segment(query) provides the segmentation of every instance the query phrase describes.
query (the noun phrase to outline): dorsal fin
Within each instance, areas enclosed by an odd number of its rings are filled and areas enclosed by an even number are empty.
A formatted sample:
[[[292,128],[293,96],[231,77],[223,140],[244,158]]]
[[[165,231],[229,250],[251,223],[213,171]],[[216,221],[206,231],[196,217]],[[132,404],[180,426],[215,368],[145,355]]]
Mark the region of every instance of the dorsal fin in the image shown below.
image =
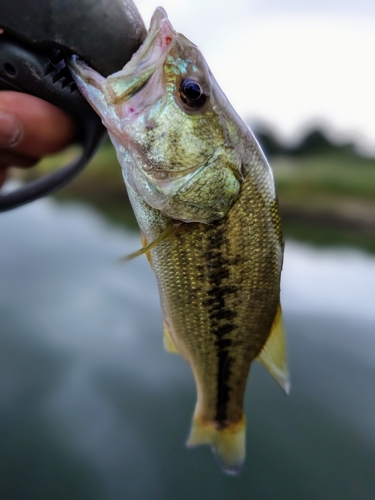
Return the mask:
[[[290,388],[290,383],[288,367],[287,363],[285,335],[282,318],[282,313],[280,303],[279,303],[272,327],[270,335],[265,345],[257,358],[265,367],[276,380],[282,388],[286,394],[289,394]]]

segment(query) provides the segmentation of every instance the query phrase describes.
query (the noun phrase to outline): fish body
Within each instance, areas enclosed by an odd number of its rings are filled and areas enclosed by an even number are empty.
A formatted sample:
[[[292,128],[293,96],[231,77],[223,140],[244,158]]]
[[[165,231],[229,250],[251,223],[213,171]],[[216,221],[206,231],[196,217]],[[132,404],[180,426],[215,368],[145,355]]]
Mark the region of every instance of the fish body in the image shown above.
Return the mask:
[[[226,473],[237,474],[245,459],[245,419],[243,411],[243,397],[250,366],[254,359],[259,359],[287,392],[289,386],[280,304],[280,278],[283,256],[281,226],[271,170],[255,138],[233,109],[215,80],[197,47],[173,29],[164,10],[158,7],[153,17],[145,42],[124,69],[105,79],[81,61],[75,59],[70,66],[78,87],[102,118],[117,151],[127,189],[158,284],[164,319],[164,338],[167,349],[181,354],[191,365],[197,388],[197,401],[188,445],[210,444]]]

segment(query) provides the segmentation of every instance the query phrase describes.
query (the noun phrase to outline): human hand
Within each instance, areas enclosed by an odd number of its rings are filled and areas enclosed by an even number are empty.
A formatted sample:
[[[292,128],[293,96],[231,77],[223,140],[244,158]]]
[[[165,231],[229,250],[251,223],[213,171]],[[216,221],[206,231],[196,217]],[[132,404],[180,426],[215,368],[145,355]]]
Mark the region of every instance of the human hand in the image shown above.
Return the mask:
[[[12,91],[0,91],[0,187],[5,180],[7,168],[11,166],[26,167],[32,166],[43,156],[57,151],[64,147],[73,139],[76,132],[74,121],[67,113],[47,102],[30,95]]]

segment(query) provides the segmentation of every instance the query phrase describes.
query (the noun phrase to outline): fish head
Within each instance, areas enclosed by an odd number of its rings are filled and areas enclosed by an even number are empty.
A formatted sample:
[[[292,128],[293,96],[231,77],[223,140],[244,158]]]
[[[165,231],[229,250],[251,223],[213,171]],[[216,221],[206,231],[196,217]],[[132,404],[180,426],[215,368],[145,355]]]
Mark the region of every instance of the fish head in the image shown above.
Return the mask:
[[[72,59],[70,67],[79,89],[100,115],[116,149],[125,180],[146,203],[170,218],[186,222],[199,222],[208,223],[222,218],[226,215],[239,194],[242,179],[241,168],[241,156],[238,146],[239,138],[230,116],[226,112],[222,94],[203,56],[196,46],[185,37],[174,30],[164,10],[159,7],[154,13],[147,36],[143,44],[121,71],[104,78],[77,58]]]

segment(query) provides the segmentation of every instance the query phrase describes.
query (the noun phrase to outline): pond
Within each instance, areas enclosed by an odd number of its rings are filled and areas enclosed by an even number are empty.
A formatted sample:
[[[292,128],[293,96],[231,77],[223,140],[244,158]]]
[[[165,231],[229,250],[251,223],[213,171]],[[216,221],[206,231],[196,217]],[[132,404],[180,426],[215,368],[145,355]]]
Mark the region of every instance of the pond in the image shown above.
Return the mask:
[[[207,446],[190,450],[184,447],[195,402],[195,386],[189,367],[181,357],[165,353],[162,340],[162,322],[156,282],[144,256],[122,266],[116,260],[140,247],[139,234],[113,224],[91,208],[79,203],[59,203],[50,197],[0,216],[0,498],[21,500],[38,499],[116,500],[123,499],[250,499],[254,500],[375,499],[375,256],[347,248],[321,249],[287,240],[282,285],[282,301],[287,332],[292,384],[291,394],[287,399],[261,365],[253,364],[244,402],[248,425],[246,464],[239,478],[227,477],[220,472]]]

